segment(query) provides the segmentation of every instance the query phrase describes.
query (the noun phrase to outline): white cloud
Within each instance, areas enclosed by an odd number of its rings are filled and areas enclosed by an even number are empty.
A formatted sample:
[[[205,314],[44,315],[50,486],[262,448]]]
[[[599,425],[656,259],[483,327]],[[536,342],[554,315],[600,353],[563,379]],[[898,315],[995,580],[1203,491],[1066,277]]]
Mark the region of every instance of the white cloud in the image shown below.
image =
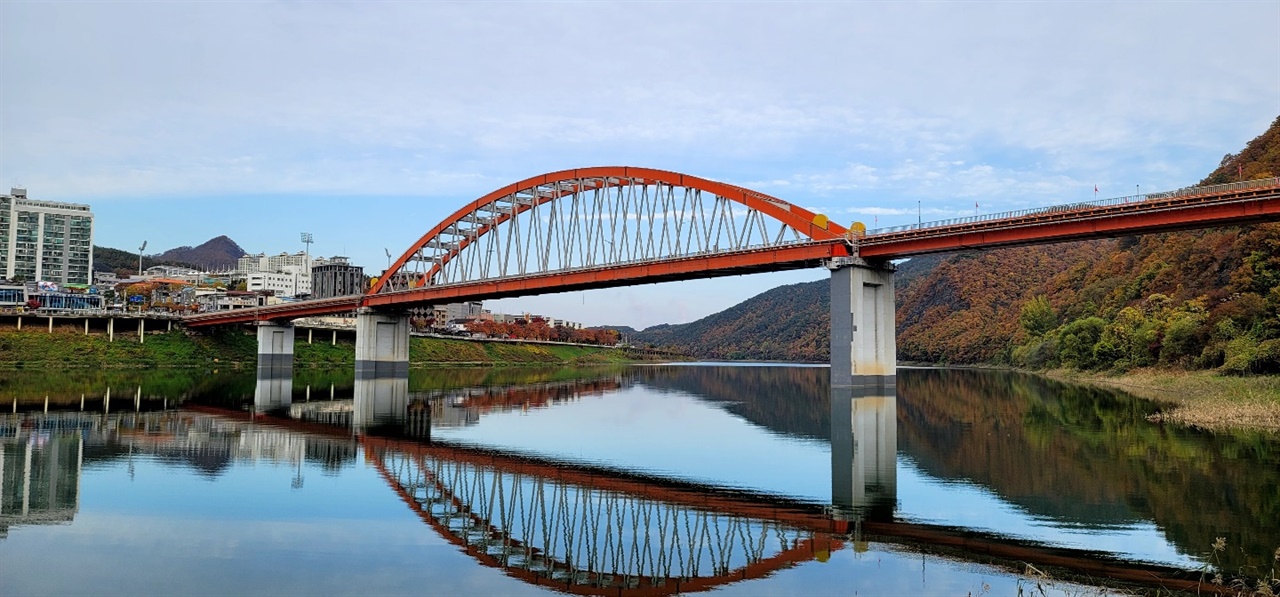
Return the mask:
[[[1278,3],[372,3],[0,3],[0,185],[25,183],[34,197],[99,203],[121,197],[148,199],[280,195],[282,206],[300,196],[406,196],[439,199],[407,213],[345,213],[329,234],[355,246],[371,234],[403,233],[403,246],[445,214],[494,188],[547,171],[593,165],[646,165],[744,184],[800,204],[826,205],[832,214],[893,210],[872,217],[913,219],[909,205],[920,200],[924,210],[963,212],[976,200],[993,211],[1091,198],[1094,183],[1107,195],[1188,185],[1269,125],[1280,110],[1280,38],[1273,34],[1280,14]],[[101,238],[141,236],[138,230],[110,231],[153,213],[100,222]],[[265,217],[322,219],[317,214],[258,201]],[[244,237],[222,230],[247,245],[270,246],[273,239]]]

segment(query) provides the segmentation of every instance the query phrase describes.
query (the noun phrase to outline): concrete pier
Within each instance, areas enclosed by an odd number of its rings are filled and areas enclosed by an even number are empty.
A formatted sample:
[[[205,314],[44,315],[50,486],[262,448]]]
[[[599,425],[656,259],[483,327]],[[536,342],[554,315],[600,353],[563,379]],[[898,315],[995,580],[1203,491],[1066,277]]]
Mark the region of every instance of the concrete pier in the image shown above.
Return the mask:
[[[357,313],[355,363],[357,381],[362,377],[385,378],[407,376],[409,361],[409,319],[407,315],[374,311],[363,307]]]
[[[833,388],[865,385],[858,379],[865,376],[888,379],[877,379],[874,383],[892,385],[896,370],[895,296],[893,276],[894,268],[890,263],[871,263],[855,258],[844,258],[828,263],[832,273],[830,289],[831,328],[830,333],[831,381]]]
[[[258,322],[257,332],[258,344],[258,369],[288,367],[291,371],[293,360],[295,332],[292,323],[266,322]]]

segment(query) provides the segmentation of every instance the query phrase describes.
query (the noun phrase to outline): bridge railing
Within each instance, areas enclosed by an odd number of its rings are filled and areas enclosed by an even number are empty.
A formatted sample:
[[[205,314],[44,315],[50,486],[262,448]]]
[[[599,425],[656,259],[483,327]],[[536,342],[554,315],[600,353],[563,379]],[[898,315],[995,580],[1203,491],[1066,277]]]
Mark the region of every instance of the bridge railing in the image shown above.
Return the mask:
[[[943,227],[1072,211],[1117,205],[1130,204],[1183,197],[1219,194],[1254,189],[1280,186],[1280,177],[1270,178],[1198,187],[1188,187],[1172,191],[1157,192],[1045,207],[995,213],[874,229],[866,231],[866,236],[912,231],[927,228]]]

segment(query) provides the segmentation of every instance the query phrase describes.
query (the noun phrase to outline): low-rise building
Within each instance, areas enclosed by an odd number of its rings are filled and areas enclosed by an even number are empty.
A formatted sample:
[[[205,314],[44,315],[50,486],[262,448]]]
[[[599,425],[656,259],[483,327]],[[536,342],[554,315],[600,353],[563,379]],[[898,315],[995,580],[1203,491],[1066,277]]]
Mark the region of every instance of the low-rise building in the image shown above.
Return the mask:
[[[268,296],[246,291],[229,291],[221,289],[199,289],[196,294],[195,300],[199,310],[203,312],[212,311],[221,311],[253,307],[266,306],[268,302]]]
[[[303,295],[309,295],[311,291],[311,278],[296,272],[260,272],[247,273],[244,277],[246,285],[246,290],[252,292],[272,292],[275,296],[292,297]]]

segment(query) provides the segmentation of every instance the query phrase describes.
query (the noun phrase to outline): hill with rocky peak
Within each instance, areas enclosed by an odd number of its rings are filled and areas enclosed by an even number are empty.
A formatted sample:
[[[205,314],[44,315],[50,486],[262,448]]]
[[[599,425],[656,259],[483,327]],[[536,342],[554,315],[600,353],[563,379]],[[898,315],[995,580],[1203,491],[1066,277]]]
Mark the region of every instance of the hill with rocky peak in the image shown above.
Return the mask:
[[[152,256],[157,262],[180,262],[192,264],[202,269],[209,270],[225,269],[235,267],[239,258],[247,254],[236,242],[223,234],[195,247],[186,246],[170,249],[159,254]]]
[[[155,265],[171,265],[207,270],[227,269],[235,267],[238,259],[246,253],[236,242],[223,234],[195,247],[185,246],[167,250],[159,254],[142,256],[142,266],[144,270]],[[109,271],[125,275],[136,273],[139,263],[139,253],[106,247],[94,246],[94,271]]]

